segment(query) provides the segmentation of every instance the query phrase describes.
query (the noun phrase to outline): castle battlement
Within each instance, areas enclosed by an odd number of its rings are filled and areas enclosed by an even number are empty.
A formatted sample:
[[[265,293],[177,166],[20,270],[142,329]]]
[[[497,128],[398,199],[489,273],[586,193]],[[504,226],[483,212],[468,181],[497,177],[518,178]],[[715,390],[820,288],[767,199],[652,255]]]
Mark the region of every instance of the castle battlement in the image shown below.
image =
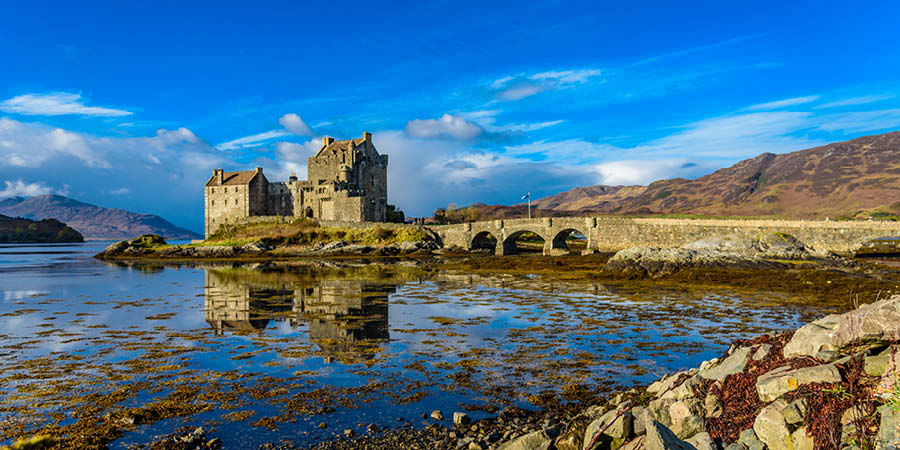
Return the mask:
[[[318,152],[307,160],[307,180],[299,180],[294,173],[285,182],[269,182],[259,167],[254,170],[233,172],[226,172],[222,169],[214,169],[212,176],[205,185],[205,233],[207,238],[223,224],[243,222],[247,217],[260,216],[284,216],[303,217],[321,220],[356,222],[385,222],[387,199],[387,172],[388,156],[379,154],[372,142],[372,133],[364,132],[362,138],[338,141],[331,137],[325,137]]]

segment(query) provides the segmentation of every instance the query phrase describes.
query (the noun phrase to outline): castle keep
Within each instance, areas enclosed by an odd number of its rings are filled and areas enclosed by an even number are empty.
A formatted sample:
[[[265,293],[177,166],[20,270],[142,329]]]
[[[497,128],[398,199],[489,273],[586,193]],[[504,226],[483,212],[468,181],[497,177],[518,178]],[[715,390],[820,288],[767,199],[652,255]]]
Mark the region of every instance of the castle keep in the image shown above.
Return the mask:
[[[387,155],[380,155],[373,145],[371,132],[364,132],[362,138],[339,141],[329,137],[324,138],[322,146],[315,156],[307,159],[307,180],[299,180],[293,173],[287,182],[269,182],[260,167],[252,171],[226,172],[216,168],[205,186],[205,233],[208,238],[220,225],[228,223],[238,223],[251,216],[288,216],[327,220],[360,222],[365,221],[382,222],[386,219],[387,195]]]

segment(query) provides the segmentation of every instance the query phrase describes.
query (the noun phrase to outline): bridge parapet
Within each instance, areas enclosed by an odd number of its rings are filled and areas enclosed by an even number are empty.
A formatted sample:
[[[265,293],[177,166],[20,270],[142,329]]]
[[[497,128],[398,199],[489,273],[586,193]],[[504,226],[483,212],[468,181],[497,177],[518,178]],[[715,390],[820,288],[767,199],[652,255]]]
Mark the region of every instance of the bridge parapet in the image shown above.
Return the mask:
[[[441,236],[445,246],[457,246],[469,249],[478,244],[478,240],[490,235],[497,240],[495,253],[499,255],[515,252],[515,240],[525,232],[532,232],[544,239],[544,255],[566,252],[565,240],[571,233],[578,233],[587,238],[587,252],[611,252],[634,246],[661,247],[676,247],[697,240],[736,234],[754,237],[766,233],[778,232],[789,234],[817,250],[845,254],[854,252],[865,242],[879,237],[900,236],[900,222],[876,221],[849,221],[750,219],[682,219],[614,217],[603,216],[599,217],[562,217],[523,219],[502,219],[461,224],[432,226],[433,230]]]

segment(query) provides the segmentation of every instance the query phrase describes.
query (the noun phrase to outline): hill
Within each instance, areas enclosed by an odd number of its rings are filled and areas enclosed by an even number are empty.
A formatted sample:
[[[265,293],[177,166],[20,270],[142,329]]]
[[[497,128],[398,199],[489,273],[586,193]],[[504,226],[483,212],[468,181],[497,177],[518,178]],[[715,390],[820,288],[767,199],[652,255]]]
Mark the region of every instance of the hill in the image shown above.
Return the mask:
[[[54,219],[62,221],[80,232],[87,239],[124,239],[145,234],[157,234],[168,239],[198,239],[202,236],[189,230],[180,228],[156,215],[142,214],[115,208],[106,208],[78,201],[67,197],[56,195],[44,195],[29,198],[15,197],[0,201],[0,214],[31,219]]]
[[[20,218],[12,218],[0,214],[0,243],[58,243],[83,242],[84,238],[79,232],[54,219],[48,219],[37,221]]]
[[[533,201],[533,208],[553,212],[545,215],[572,214],[695,214],[725,216],[776,216],[790,218],[859,217],[888,217],[900,213],[900,131],[879,135],[869,136],[785,154],[764,153],[694,180],[676,178],[654,182],[647,186],[598,186],[581,187]],[[501,217],[511,211],[524,211],[524,205],[506,206],[478,205],[479,218]]]

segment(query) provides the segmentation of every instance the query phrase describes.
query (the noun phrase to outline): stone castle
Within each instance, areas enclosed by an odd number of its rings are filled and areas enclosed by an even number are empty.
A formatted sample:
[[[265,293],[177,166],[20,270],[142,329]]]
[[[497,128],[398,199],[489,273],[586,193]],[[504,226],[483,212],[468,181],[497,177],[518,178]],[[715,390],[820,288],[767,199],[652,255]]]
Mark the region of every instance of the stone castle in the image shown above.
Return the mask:
[[[364,131],[363,138],[337,141],[330,137],[323,138],[322,146],[315,156],[307,159],[307,180],[299,180],[293,173],[287,182],[269,182],[260,167],[250,171],[226,172],[216,168],[205,186],[205,234],[207,238],[223,224],[244,222],[248,217],[261,216],[288,216],[327,220],[359,222],[367,221],[384,222],[386,218],[387,198],[387,172],[388,156],[379,154],[372,142],[372,134]]]

